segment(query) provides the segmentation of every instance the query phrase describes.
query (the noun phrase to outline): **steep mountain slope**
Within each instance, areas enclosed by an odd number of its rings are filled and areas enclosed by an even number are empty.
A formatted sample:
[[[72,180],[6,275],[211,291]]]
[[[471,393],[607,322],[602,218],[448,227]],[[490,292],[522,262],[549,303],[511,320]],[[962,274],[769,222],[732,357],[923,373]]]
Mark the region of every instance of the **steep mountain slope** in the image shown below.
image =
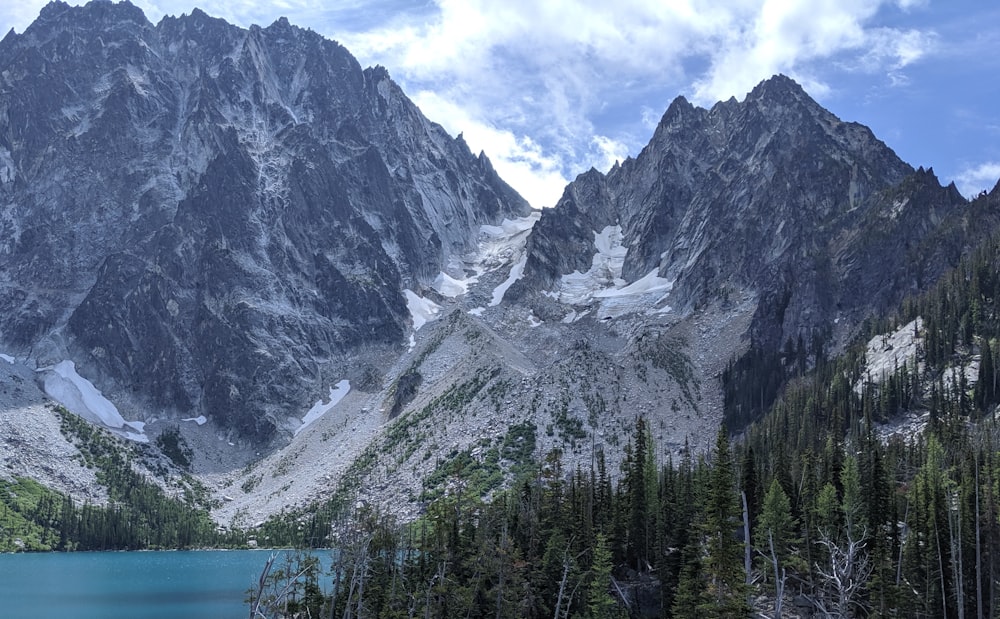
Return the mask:
[[[782,349],[809,359],[838,349],[864,319],[893,307],[906,294],[923,288],[959,257],[968,240],[939,244],[935,232],[965,218],[966,201],[953,186],[941,187],[931,171],[913,170],[865,127],[842,121],[818,105],[790,78],[777,76],[758,85],[743,101],[720,102],[708,110],[694,107],[681,97],[672,102],[644,151],[603,174],[592,169],[570,184],[555,208],[544,212],[529,241],[523,278],[511,288],[511,296],[538,306],[552,298],[581,310],[593,306],[606,315],[613,313],[614,290],[652,290],[647,299],[656,309],[688,314],[713,301],[749,295],[757,299],[749,336],[756,353],[775,358]],[[591,284],[591,294],[580,296],[580,272],[592,276],[605,259],[595,258],[596,241],[613,238],[618,270]],[[987,231],[997,224],[994,218],[983,222]],[[767,402],[753,406],[759,413]]]
[[[191,469],[214,493],[217,520],[248,527],[284,510],[362,498],[413,515],[430,499],[461,485],[486,494],[513,478],[526,461],[559,449],[565,469],[621,456],[639,414],[663,454],[708,448],[726,411],[740,424],[765,408],[787,378],[848,341],[864,321],[894,307],[906,293],[924,289],[1000,224],[991,201],[968,202],[924,169],[914,170],[861,125],[840,121],[782,75],[763,82],[744,98],[700,110],[680,97],[669,107],[646,149],[605,173],[591,170],[569,185],[555,208],[535,214],[495,173],[486,159],[423,117],[381,68],[362,70],[343,47],[284,22],[242,30],[198,12],[153,25],[132,5],[97,1],[79,9],[53,2],[27,31],[0,40],[0,351],[14,361],[10,376],[32,377],[54,398],[92,403],[86,413],[132,439],[149,440],[173,428],[193,451]]]
[[[729,290],[752,289],[765,300],[755,325],[766,342],[781,344],[786,337],[828,329],[838,317],[851,324],[870,310],[884,308],[903,289],[913,288],[914,282],[896,281],[914,258],[905,251],[966,203],[953,186],[942,189],[930,172],[915,172],[863,126],[841,121],[810,99],[800,87],[787,77],[777,76],[760,84],[741,102],[731,99],[705,111],[679,98],[670,105],[648,146],[634,159],[628,159],[605,175],[591,169],[570,185],[555,209],[545,212],[532,237],[521,289],[565,289],[564,275],[589,268],[594,233],[618,225],[625,254],[620,277],[631,283],[653,272],[673,283],[670,305],[684,312]],[[883,281],[871,281],[874,270],[884,274]]]
[[[0,349],[44,366],[69,358],[135,415],[207,415],[222,427],[259,442],[267,440],[338,380],[360,378],[344,361],[347,352],[391,353],[404,341],[410,319],[402,290],[430,282],[453,257],[469,250],[480,225],[527,212],[528,205],[495,174],[487,159],[424,118],[381,68],[363,70],[342,46],[280,20],[266,28],[239,29],[199,11],[151,25],[134,5],[95,1],[81,8],[52,2],[23,34],[9,33],[0,46]]]

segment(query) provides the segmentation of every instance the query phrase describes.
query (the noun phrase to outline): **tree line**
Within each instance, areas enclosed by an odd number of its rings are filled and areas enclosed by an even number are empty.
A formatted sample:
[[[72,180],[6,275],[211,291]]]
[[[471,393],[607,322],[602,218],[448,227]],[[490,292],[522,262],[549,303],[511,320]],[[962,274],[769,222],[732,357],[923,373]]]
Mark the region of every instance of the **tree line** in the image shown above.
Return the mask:
[[[829,360],[813,342],[792,342],[778,355],[750,355],[729,370],[751,376],[781,376],[782,386],[765,379],[756,393],[732,394],[733,402],[773,401],[766,413],[735,438],[721,427],[713,451],[699,455],[686,450],[661,462],[643,418],[638,418],[624,459],[613,473],[599,452],[589,470],[563,471],[559,452],[549,453],[515,485],[486,502],[465,487],[459,473],[449,483],[450,492],[429,505],[423,519],[405,526],[371,509],[335,524],[337,548],[330,595],[307,595],[293,586],[291,598],[271,598],[275,617],[289,609],[338,617],[649,617],[694,618],[802,615],[837,617],[993,617],[1000,606],[1000,434],[996,422],[1000,324],[1000,240],[994,238],[972,253],[928,293],[906,300],[897,316],[868,323],[855,345]],[[866,343],[876,334],[892,332],[908,324],[914,330],[918,352],[878,378],[865,371]]]
[[[98,481],[108,492],[108,504],[102,505],[75,501],[70,496],[44,487],[29,479],[0,480],[0,551],[93,550],[138,550],[142,549],[239,546],[245,544],[245,533],[238,531],[219,531],[211,519],[206,506],[207,492],[191,478],[187,479],[181,498],[169,497],[159,485],[137,472],[133,466],[137,447],[128,446],[61,407],[56,407],[64,434],[72,439],[80,451],[83,465],[94,470]]]

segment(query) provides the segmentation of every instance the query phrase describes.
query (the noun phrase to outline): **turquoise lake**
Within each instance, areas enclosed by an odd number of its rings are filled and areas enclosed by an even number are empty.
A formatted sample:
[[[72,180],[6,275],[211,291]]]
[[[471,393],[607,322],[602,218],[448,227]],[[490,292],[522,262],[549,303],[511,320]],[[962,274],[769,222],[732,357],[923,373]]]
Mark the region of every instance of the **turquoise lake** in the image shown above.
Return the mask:
[[[93,552],[21,554],[0,554],[0,617],[11,619],[235,619],[248,617],[249,607],[245,602],[247,590],[255,584],[271,550],[250,551]]]

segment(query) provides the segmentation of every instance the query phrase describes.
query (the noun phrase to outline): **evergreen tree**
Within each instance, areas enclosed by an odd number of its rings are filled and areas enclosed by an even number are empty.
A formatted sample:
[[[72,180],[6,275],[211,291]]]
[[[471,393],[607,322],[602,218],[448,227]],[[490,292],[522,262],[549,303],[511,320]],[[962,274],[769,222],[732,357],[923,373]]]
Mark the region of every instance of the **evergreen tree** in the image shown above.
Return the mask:
[[[609,592],[612,575],[612,556],[608,542],[604,534],[598,534],[593,551],[593,560],[591,570],[591,578],[587,596],[587,611],[589,619],[617,619],[623,615],[617,601]]]
[[[626,461],[626,478],[629,514],[628,562],[638,571],[645,571],[649,563],[648,559],[649,525],[654,521],[650,516],[649,487],[647,481],[650,446],[645,419],[641,416],[636,419],[634,448],[631,452],[631,458]]]
[[[790,502],[781,485],[775,477],[772,481],[765,497],[754,537],[758,552],[764,560],[765,573],[775,590],[776,607],[774,615],[780,617],[784,594],[785,583],[787,578],[788,559],[791,556],[796,524],[792,515]]]
[[[742,528],[741,516],[742,510],[737,499],[735,474],[729,444],[729,439],[724,427],[719,428],[713,460],[703,501],[701,530],[704,536],[706,554],[703,567],[705,575],[709,602],[702,608],[712,616],[723,617],[744,617],[747,612],[744,582],[743,549],[737,535]]]
[[[706,589],[706,581],[702,572],[701,560],[694,550],[686,550],[680,575],[679,582],[671,610],[673,619],[708,619],[715,615],[708,610],[712,602]]]

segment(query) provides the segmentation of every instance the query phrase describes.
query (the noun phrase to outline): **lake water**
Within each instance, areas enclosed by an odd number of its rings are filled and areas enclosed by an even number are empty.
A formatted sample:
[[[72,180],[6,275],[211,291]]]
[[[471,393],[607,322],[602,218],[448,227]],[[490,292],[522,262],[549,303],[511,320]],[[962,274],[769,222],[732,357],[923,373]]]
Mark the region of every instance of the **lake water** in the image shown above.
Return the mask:
[[[245,602],[247,590],[255,584],[271,550],[250,551],[92,552],[68,553],[0,554],[0,618],[14,619],[239,619],[248,617],[249,607]],[[327,568],[330,561],[321,561]]]

